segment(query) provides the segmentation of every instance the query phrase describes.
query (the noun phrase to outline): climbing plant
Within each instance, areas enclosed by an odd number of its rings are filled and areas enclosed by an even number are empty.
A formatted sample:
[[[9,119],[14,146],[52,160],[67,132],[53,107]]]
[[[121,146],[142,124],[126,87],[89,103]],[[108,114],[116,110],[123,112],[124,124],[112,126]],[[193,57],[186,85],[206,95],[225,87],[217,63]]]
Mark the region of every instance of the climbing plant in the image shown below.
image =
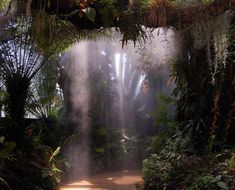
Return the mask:
[[[225,142],[226,136],[225,131],[226,121],[231,108],[230,108],[234,101],[232,97],[234,85],[233,83],[234,67],[231,59],[234,55],[234,51],[230,48],[234,46],[234,34],[231,21],[232,17],[231,12],[227,12],[227,13],[217,18],[212,22],[199,21],[192,26],[194,28],[185,34],[184,47],[183,51],[185,54],[184,58],[179,63],[173,64],[174,69],[173,74],[175,74],[177,86],[175,90],[178,98],[178,103],[177,110],[179,122],[183,122],[183,126],[186,126],[192,133],[192,138],[196,137],[194,142],[204,150],[206,145],[210,144],[210,150],[213,147],[221,147]],[[231,127],[229,132],[233,133]]]

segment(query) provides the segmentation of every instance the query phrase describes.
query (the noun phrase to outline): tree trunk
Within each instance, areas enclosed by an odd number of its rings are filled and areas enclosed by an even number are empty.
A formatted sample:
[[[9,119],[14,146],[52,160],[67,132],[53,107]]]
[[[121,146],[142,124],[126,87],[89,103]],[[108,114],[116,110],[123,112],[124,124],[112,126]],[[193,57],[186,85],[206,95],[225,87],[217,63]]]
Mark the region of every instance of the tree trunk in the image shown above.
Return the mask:
[[[18,143],[19,143],[23,140],[25,126],[24,125],[25,107],[30,83],[29,79],[20,75],[21,74],[12,74],[14,75],[10,76],[6,79],[6,89],[7,93],[6,104],[6,114],[9,119],[10,119],[11,123],[9,127],[9,139],[10,139]]]

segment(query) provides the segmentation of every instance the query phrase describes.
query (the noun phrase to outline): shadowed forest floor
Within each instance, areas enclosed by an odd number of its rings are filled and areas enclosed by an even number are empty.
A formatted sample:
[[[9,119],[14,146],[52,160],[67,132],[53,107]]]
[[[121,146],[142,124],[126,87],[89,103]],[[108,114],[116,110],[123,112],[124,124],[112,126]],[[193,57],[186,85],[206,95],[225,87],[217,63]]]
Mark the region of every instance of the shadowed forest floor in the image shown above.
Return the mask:
[[[124,170],[122,171],[113,172],[101,174],[91,177],[91,178],[78,181],[76,181],[67,185],[63,186],[60,190],[135,190],[135,184],[138,183],[142,183],[141,172],[136,170],[134,171]]]

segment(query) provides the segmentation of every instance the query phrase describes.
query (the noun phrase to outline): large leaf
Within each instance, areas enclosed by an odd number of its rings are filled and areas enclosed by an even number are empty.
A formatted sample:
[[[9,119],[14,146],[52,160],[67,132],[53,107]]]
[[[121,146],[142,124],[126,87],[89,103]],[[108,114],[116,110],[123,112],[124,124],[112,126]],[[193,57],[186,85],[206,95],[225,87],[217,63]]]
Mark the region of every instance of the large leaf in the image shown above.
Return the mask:
[[[228,190],[229,188],[227,184],[221,181],[220,181],[216,183],[218,184],[217,185],[221,188],[225,190]]]

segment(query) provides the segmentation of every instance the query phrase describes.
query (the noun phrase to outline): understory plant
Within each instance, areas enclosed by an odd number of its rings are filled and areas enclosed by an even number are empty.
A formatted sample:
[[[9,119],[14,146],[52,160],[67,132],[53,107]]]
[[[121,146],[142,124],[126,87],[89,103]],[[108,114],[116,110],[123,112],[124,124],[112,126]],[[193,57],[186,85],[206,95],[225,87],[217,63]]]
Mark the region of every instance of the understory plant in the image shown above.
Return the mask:
[[[154,150],[153,154],[147,159],[143,163],[143,168],[144,190],[171,189],[191,189],[195,190],[204,189],[213,190],[218,189],[232,189],[235,187],[234,180],[235,179],[234,170],[232,165],[234,157],[234,154],[232,150],[225,150],[219,153],[215,153],[207,155],[202,156],[198,156],[192,152],[196,152],[194,151],[191,145],[190,138],[180,132],[174,131],[177,133],[173,136],[167,136],[165,131],[164,137],[168,139],[161,143],[153,142],[158,140],[162,138],[155,137],[153,141],[151,149]]]
[[[168,113],[165,108],[167,108],[163,100],[163,105],[161,105],[156,109],[155,114],[158,113],[156,123],[160,123],[169,124],[161,132],[153,137],[151,145],[149,149],[151,152],[151,156],[143,161],[143,174],[144,184],[143,186],[139,185],[138,189],[148,190],[175,189],[190,189],[195,190],[206,189],[210,190],[231,189],[235,188],[234,179],[235,181],[234,164],[234,149],[225,149],[221,151],[214,152],[210,151],[204,151],[208,154],[199,154],[194,143],[195,139],[193,136],[195,131],[187,129],[192,126],[186,126],[184,127],[173,120],[166,117]]]
[[[56,125],[56,122],[48,119],[47,121],[39,120],[34,122],[26,128],[24,135],[24,147],[18,148],[16,142],[6,141],[4,137],[3,142],[0,148],[0,162],[1,160],[0,174],[1,178],[7,183],[0,183],[3,187],[9,186],[13,190],[29,189],[36,190],[49,190],[58,189],[62,179],[62,171],[65,167],[65,161],[63,156],[61,152],[60,141],[60,133],[57,132],[59,127],[52,125]]]
[[[44,146],[44,151],[36,151],[29,154],[22,151],[18,150],[13,153],[6,159],[4,164],[0,172],[1,175],[8,185],[12,190],[19,190],[23,189],[27,190],[50,190],[57,189],[60,183],[60,178],[62,171],[58,167],[60,161],[55,158],[59,151],[59,148],[54,151],[48,148],[48,151]]]

